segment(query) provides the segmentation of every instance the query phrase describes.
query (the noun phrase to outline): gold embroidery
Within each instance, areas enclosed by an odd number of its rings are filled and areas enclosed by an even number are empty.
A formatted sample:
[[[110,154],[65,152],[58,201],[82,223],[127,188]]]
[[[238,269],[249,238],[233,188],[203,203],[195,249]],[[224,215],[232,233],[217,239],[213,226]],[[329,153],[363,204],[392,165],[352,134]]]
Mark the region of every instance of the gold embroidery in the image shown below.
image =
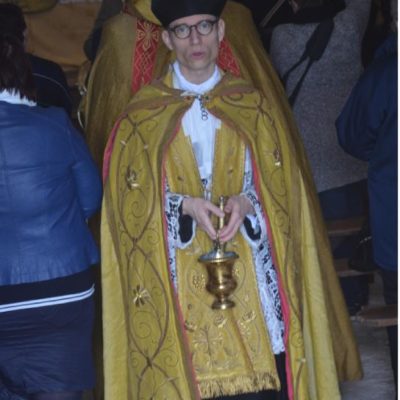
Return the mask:
[[[226,324],[227,320],[226,315],[225,317],[223,313],[218,313],[215,318],[214,321],[214,325],[218,327],[219,328],[221,328]]]
[[[128,166],[126,174],[126,178],[127,186],[128,186],[131,191],[140,187],[140,185],[137,181],[137,174],[135,170],[132,170],[130,166]]]
[[[193,344],[197,350],[200,346],[204,354],[212,354],[212,349],[217,346],[221,346],[223,343],[223,336],[221,332],[212,328],[211,330],[209,325],[205,325],[205,326],[201,328],[196,330],[196,334],[193,340]]]
[[[194,322],[186,320],[185,323],[185,329],[190,332],[194,332],[196,331],[198,327],[197,326]]]
[[[249,323],[253,321],[256,317],[256,315],[254,311],[250,311],[244,315],[243,316],[242,318],[244,322]]]
[[[280,153],[278,149],[275,149],[273,153],[275,160],[275,165],[280,167],[281,165],[281,157]]]
[[[281,155],[279,150],[276,147],[272,152],[267,150],[264,152],[267,157],[270,156],[272,156],[274,161],[274,165],[277,167],[281,167],[282,165]]]
[[[195,274],[193,277],[193,287],[197,290],[204,290],[206,283],[206,281],[205,274]]]
[[[134,304],[138,307],[142,306],[145,304],[146,300],[149,300],[150,298],[149,291],[148,293],[147,289],[143,288],[139,285],[137,285],[135,289],[132,290],[134,295],[133,300]]]

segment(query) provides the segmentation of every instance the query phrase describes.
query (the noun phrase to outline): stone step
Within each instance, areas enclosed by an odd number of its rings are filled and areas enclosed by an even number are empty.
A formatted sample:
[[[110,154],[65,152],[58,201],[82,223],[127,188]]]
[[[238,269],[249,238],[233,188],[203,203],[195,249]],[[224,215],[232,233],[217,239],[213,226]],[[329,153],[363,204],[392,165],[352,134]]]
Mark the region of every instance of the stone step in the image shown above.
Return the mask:
[[[348,259],[346,258],[343,258],[339,259],[333,259],[336,272],[339,277],[350,277],[366,275],[373,275],[375,271],[360,271],[353,269],[349,268],[348,263]]]
[[[346,236],[353,235],[359,232],[361,228],[364,221],[365,217],[357,217],[348,219],[338,220],[326,221],[326,225],[329,237]]]
[[[355,315],[352,319],[361,323],[368,326],[373,327],[379,328],[384,327],[394,326],[398,324],[398,309],[397,305],[386,305],[382,306],[370,306],[365,308]]]

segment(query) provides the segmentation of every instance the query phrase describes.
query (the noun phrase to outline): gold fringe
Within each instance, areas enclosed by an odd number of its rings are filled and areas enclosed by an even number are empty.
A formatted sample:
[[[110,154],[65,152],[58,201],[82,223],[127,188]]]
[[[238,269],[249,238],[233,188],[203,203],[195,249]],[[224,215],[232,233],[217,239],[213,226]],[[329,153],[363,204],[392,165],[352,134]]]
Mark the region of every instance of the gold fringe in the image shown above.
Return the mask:
[[[280,390],[280,382],[276,375],[267,372],[263,372],[248,376],[237,376],[229,378],[212,380],[206,380],[198,382],[200,392],[202,398],[207,399],[227,395],[236,395],[246,393],[252,393],[264,390]]]

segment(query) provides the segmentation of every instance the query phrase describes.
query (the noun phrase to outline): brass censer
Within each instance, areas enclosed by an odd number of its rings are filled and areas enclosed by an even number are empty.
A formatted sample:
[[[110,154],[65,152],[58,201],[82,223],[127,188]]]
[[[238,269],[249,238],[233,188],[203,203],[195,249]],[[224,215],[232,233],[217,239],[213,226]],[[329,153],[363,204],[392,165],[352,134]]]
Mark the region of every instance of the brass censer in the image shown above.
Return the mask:
[[[221,244],[218,235],[214,245],[214,249],[200,257],[198,261],[206,266],[208,275],[208,281],[206,285],[206,290],[216,297],[216,300],[212,303],[211,308],[218,310],[223,310],[234,307],[235,303],[228,297],[233,293],[237,286],[237,282],[233,275],[233,270],[234,262],[240,257],[234,252],[225,250],[225,244]],[[218,218],[218,231],[223,228],[225,222],[223,217]],[[219,199],[219,209],[224,210],[225,200],[222,195]]]

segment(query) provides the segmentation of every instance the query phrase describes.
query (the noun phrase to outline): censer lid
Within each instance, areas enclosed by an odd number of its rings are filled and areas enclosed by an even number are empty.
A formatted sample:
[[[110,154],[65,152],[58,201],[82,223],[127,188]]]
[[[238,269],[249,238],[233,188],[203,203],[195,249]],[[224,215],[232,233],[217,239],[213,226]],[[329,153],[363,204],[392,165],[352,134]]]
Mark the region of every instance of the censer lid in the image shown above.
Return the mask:
[[[239,257],[235,252],[231,251],[225,251],[220,248],[217,248],[199,257],[198,261],[204,263],[206,263],[212,261],[216,261],[221,262],[229,260],[236,259]]]

